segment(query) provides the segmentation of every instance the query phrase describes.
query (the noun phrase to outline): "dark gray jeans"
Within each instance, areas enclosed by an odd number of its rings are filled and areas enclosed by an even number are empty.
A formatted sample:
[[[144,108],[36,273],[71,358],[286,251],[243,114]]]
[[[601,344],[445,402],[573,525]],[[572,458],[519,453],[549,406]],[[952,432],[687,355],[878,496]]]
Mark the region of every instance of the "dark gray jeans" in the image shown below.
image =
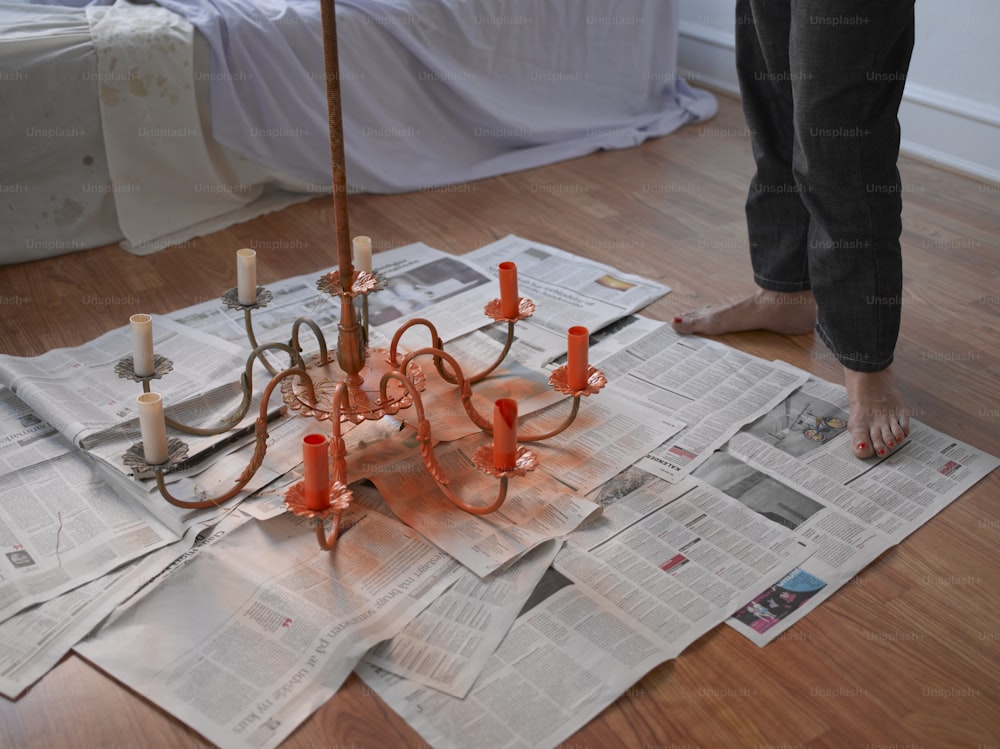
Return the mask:
[[[745,204],[754,280],[763,289],[788,292],[812,289],[818,308],[817,332],[844,366],[857,371],[878,371],[890,365],[899,333],[902,287],[902,265],[900,249],[902,190],[897,165],[899,146],[898,112],[914,40],[914,0],[736,0],[736,53],[741,93],[757,169]]]

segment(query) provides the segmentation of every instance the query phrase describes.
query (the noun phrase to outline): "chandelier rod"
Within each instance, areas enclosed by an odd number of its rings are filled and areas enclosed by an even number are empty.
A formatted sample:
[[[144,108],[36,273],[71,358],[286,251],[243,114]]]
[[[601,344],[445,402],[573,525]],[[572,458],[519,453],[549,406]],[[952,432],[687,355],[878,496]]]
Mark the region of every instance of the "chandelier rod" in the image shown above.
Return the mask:
[[[354,268],[347,209],[347,191],[343,123],[341,100],[337,38],[335,0],[321,0],[322,33],[323,39],[326,90],[330,141],[330,147],[335,234],[341,287],[345,292],[351,289]]]

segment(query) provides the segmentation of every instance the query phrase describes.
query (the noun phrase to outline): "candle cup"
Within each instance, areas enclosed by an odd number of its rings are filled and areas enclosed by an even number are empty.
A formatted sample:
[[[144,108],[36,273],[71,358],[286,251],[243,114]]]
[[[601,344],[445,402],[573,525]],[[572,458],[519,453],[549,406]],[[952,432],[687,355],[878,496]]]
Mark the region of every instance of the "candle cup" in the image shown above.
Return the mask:
[[[252,249],[244,248],[237,251],[237,287],[239,303],[246,306],[255,304],[257,300],[256,289],[256,252]]]
[[[520,302],[518,292],[516,263],[509,261],[499,263],[498,268],[500,291],[500,310],[503,318],[508,319],[518,318]]]
[[[152,319],[149,314],[134,314],[130,318],[131,335],[134,373],[141,378],[153,375],[155,370],[154,361]]]
[[[358,270],[363,272],[372,273],[372,242],[370,237],[366,236],[358,236],[353,239],[354,259],[354,264]]]
[[[320,511],[327,509],[330,505],[329,492],[330,487],[329,468],[329,438],[321,434],[307,434],[302,439],[304,475],[304,492],[307,507],[311,510]]]
[[[493,450],[494,467],[499,470],[509,470],[515,466],[516,460],[517,436],[517,417],[518,409],[516,400],[508,398],[503,398],[495,401],[493,428],[494,445]]]
[[[147,464],[153,466],[165,463],[168,457],[167,435],[163,409],[162,394],[150,392],[138,395],[137,399],[144,458]]]
[[[589,346],[589,332],[587,328],[582,326],[573,326],[568,329],[567,348],[567,384],[571,390],[582,390],[587,387],[589,366],[588,360]]]

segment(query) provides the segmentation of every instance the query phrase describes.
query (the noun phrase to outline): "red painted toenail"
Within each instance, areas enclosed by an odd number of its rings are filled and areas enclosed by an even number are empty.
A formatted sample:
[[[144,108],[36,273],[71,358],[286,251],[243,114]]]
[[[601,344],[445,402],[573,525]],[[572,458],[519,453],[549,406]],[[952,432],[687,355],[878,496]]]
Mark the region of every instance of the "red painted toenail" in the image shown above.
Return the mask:
[[[861,442],[857,444],[857,449],[863,449],[867,448],[867,443],[865,442]]]
[[[879,449],[878,451],[878,455],[880,455],[880,456],[885,454],[885,450],[883,449]]]
[[[682,318],[678,316],[673,317],[673,321],[675,324],[679,324],[683,322]]]
[[[888,443],[888,447],[891,448],[895,446],[895,443],[891,441],[889,442]]]

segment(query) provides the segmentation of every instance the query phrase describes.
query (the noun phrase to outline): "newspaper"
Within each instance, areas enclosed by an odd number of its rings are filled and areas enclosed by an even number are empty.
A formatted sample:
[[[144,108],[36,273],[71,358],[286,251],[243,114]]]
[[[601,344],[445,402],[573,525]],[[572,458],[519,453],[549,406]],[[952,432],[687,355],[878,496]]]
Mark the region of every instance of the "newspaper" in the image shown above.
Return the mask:
[[[883,459],[859,461],[853,455],[846,426],[848,414],[846,391],[841,386],[813,379],[769,413],[733,437],[726,448],[696,470],[695,474],[751,508],[794,529],[817,544],[817,552],[784,580],[764,590],[734,615],[729,624],[760,646],[768,644],[820,604],[885,551],[894,546],[1000,465],[1000,460],[912,419],[909,440]]]
[[[571,326],[582,325],[597,330],[648,305],[669,292],[670,288],[646,278],[621,271],[608,265],[589,260],[558,248],[535,242],[513,235],[508,236],[462,256],[465,260],[479,267],[492,278],[498,278],[498,263],[510,260],[517,265],[519,294],[535,301],[536,309],[530,321],[565,339],[566,330]]]
[[[532,446],[539,454],[541,469],[579,494],[585,494],[608,481],[632,465],[663,440],[680,431],[684,425],[654,410],[644,408],[610,389],[586,400],[572,425],[560,434]],[[547,423],[561,424],[570,413],[571,401],[564,401],[543,413]],[[536,426],[533,432],[544,431],[541,426]]]
[[[537,470],[509,479],[506,501],[498,510],[486,515],[475,515],[458,508],[439,488],[424,466],[415,437],[410,436],[401,440],[383,442],[374,446],[360,459],[347,464],[351,475],[364,475],[374,483],[395,515],[478,576],[485,577],[513,563],[543,542],[564,536],[600,510],[598,506],[568,491],[545,473]],[[476,469],[471,456],[485,443],[481,437],[471,437],[435,447],[435,456],[447,479],[449,490],[469,505],[484,507],[491,505],[498,497],[499,480]]]
[[[271,293],[271,299],[251,311],[251,329],[258,344],[274,342],[289,343],[293,322],[300,317],[310,318],[319,326],[325,337],[332,336],[327,344],[334,344],[340,313],[339,306],[328,296],[319,292],[316,284],[323,272],[316,272],[287,278],[270,283],[264,288]],[[244,361],[251,351],[244,314],[228,307],[218,299],[211,299],[176,311],[167,315],[171,320],[181,325],[239,346],[244,350]],[[319,349],[317,341],[307,326],[300,329],[300,342],[304,353]],[[277,369],[283,369],[289,365],[288,355],[274,352],[265,355]]]
[[[62,437],[54,427],[31,411],[30,407],[20,399],[9,389],[0,385],[0,475],[21,468],[29,466],[71,451],[73,447],[72,443]]]
[[[716,490],[690,480],[686,493],[591,551],[569,543],[556,557],[553,570],[543,579],[535,594],[483,669],[468,695],[461,699],[363,662],[355,669],[362,678],[433,747],[554,747],[572,735],[657,665],[680,654],[685,647],[722,621],[763,582],[781,579],[812,551],[790,531],[759,517]]]
[[[678,335],[668,324],[662,324],[656,330],[598,363],[612,386],[648,408],[657,409],[685,424],[685,428],[649,453],[637,465],[669,481],[674,481],[687,474],[723,445],[741,427],[766,413],[807,380],[808,374],[780,362],[769,362],[703,338]]]
[[[485,665],[534,591],[562,545],[562,541],[552,540],[539,545],[513,565],[483,580],[467,569],[454,585],[406,626],[398,635],[370,650],[364,661],[390,672],[459,698],[465,697]]]
[[[282,418],[268,424],[267,450],[261,464],[241,491],[228,501],[203,509],[184,509],[171,504],[162,496],[154,480],[138,481],[122,472],[118,466],[113,464],[114,454],[109,454],[108,460],[95,460],[95,466],[119,494],[155,517],[178,536],[193,524],[207,522],[213,517],[230,510],[299,465],[302,461],[301,436],[309,431],[316,431],[315,422],[292,418]],[[203,501],[221,497],[228,493],[254,457],[255,444],[244,440],[212,453],[207,458],[185,473],[166,475],[167,489],[172,496],[184,501]]]
[[[180,542],[163,547],[77,588],[13,616],[0,624],[0,694],[14,700],[52,668],[81,640],[116,608],[170,565],[185,557],[195,543],[204,543],[204,538],[213,538],[204,526],[191,527]],[[212,533],[222,533],[245,521],[246,516],[230,515]]]
[[[460,572],[458,565],[403,525],[379,513],[361,508],[344,517],[349,526],[333,552],[320,551],[310,525],[289,516],[250,522],[200,548],[153,586],[122,607],[96,634],[75,647],[80,654],[211,741],[228,749],[272,749],[335,693],[367,650],[393,635],[449,586]]]
[[[109,332],[81,346],[55,349],[35,357],[0,356],[0,384],[6,385],[40,418],[51,424],[73,444],[79,444],[85,437],[137,416],[136,396],[142,392],[138,383],[118,376],[114,366],[123,358],[131,355],[131,340],[128,328],[124,327]],[[173,369],[161,378],[153,380],[156,391],[162,393],[166,403],[178,403],[202,393],[206,383],[221,383],[237,380],[248,355],[235,346],[215,337],[203,335],[163,317],[153,316],[155,353],[173,361]]]
[[[103,575],[125,563],[180,538],[153,516],[120,496],[98,474],[85,454],[75,451],[0,476],[0,622],[31,605],[43,602]]]

